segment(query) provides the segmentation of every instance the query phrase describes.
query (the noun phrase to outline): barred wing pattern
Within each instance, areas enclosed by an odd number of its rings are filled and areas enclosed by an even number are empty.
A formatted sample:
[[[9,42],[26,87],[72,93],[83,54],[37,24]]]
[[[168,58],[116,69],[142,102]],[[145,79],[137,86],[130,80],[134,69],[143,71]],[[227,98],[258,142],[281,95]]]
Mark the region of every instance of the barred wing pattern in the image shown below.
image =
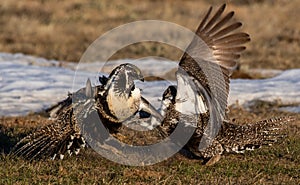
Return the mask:
[[[190,105],[200,110],[195,132],[184,148],[190,151],[195,156],[201,157],[209,165],[213,164],[220,159],[220,155],[225,152],[232,153],[239,153],[261,147],[263,145],[269,145],[278,141],[284,136],[285,126],[294,119],[289,117],[276,118],[265,120],[252,124],[239,125],[232,123],[226,119],[227,102],[229,91],[229,78],[235,67],[240,56],[241,52],[245,50],[244,44],[250,40],[249,35],[245,33],[236,31],[243,24],[231,20],[235,12],[230,12],[222,16],[226,6],[224,3],[211,18],[212,7],[209,9],[197,30],[196,35],[204,41],[202,41],[195,37],[184,53],[179,64],[179,69],[177,73],[177,87],[173,86],[169,86],[163,94],[162,112],[165,117],[163,124],[157,128],[164,136],[170,135],[177,126],[180,118],[185,112],[182,102],[196,102],[193,97],[185,96],[182,100],[180,97],[185,94],[193,94],[192,92],[186,93],[187,89],[193,89],[194,93],[198,94],[197,98],[201,105]],[[201,142],[204,136],[207,136],[205,128],[208,124],[211,118],[210,113],[213,109],[210,101],[214,101],[212,106],[217,106],[220,114],[224,111],[225,115],[218,115],[223,118],[220,129],[211,142],[203,146]],[[194,126],[190,124],[186,126]]]
[[[243,51],[247,48],[243,44],[251,40],[247,33],[239,32],[238,30],[243,24],[232,20],[234,12],[230,12],[223,16],[222,15],[226,6],[224,3],[210,19],[212,8],[211,6],[200,24],[195,33],[200,38],[205,42],[206,46],[196,38],[191,43],[188,47],[180,60],[179,67],[183,68],[186,72],[196,79],[206,90],[210,94],[212,94],[212,88],[214,88],[215,97],[222,110],[226,109],[229,90],[229,78],[235,68],[236,65],[242,51]],[[206,47],[210,48],[208,51]]]

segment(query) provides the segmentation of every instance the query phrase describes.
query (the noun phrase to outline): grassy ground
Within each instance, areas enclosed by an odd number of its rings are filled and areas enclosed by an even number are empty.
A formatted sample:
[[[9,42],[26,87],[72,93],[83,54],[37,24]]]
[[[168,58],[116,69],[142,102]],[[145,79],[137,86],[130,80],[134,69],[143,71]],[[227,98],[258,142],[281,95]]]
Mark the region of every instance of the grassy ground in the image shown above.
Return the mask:
[[[28,132],[41,125],[47,124],[48,120],[44,117],[39,115],[30,115],[22,117],[8,117],[0,118],[0,148],[2,152],[0,156],[0,184],[109,184],[237,184],[300,184],[300,115],[276,111],[276,105],[260,104],[249,111],[236,107],[231,109],[230,116],[240,123],[256,121],[274,116],[293,115],[298,119],[287,130],[288,136],[282,143],[242,155],[225,155],[217,165],[209,167],[201,165],[201,161],[188,159],[178,154],[171,158],[158,164],[146,167],[132,167],[120,165],[109,161],[101,157],[90,149],[86,150],[78,156],[59,161],[36,161],[30,162],[19,159],[14,159],[7,155],[13,145]],[[117,26],[133,21],[147,19],[156,19],[174,22],[190,29],[195,30],[202,16],[210,4],[221,5],[221,1],[201,1],[195,0],[183,1],[179,0],[153,1],[142,1],[132,0],[126,1],[109,0],[97,1],[69,0],[59,1],[29,0],[25,1],[13,0],[2,0],[0,6],[0,52],[20,52],[48,58],[74,62],[78,61],[85,50],[93,41],[104,33]],[[247,45],[248,48],[241,60],[241,69],[262,68],[282,69],[299,68],[300,64],[298,57],[300,50],[300,23],[298,19],[300,2],[296,0],[232,0],[228,9],[236,11],[236,18],[244,23],[243,29],[251,35],[252,42]],[[113,58],[137,58],[150,55],[165,57],[175,60],[179,58],[181,53],[174,48],[152,43],[142,43],[127,47],[118,52]]]
[[[296,122],[291,123],[287,131],[288,135],[282,142],[272,146],[264,147],[253,152],[247,152],[244,154],[232,154],[223,156],[217,164],[209,167],[202,165],[202,160],[188,159],[179,153],[165,161],[151,166],[141,167],[132,167],[122,165],[106,160],[90,149],[81,152],[79,156],[54,161],[48,160],[29,162],[18,158],[16,159],[4,154],[9,151],[9,146],[13,146],[16,141],[25,134],[42,123],[46,124],[48,120],[44,117],[39,115],[33,115],[24,117],[4,118],[0,119],[0,125],[2,134],[0,137],[0,148],[4,148],[5,152],[0,157],[0,184],[90,184],[187,184],[300,184],[300,178],[299,174],[300,164],[300,115],[288,113],[279,112],[273,107],[269,107],[261,104],[254,112],[250,112],[238,107],[231,108],[230,118],[235,118],[237,123],[251,122],[274,116],[284,116],[291,115],[297,118]]]

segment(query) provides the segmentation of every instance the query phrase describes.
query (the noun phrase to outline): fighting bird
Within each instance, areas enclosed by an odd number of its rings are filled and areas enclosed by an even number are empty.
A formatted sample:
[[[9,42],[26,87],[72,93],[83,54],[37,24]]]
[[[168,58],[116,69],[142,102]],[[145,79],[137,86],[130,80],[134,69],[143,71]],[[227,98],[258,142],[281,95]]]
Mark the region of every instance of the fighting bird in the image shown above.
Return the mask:
[[[98,78],[102,85],[92,87],[90,80],[88,80],[85,87],[73,93],[69,93],[68,97],[54,106],[48,109],[52,123],[37,130],[20,140],[13,149],[12,154],[17,156],[21,156],[27,159],[37,159],[45,157],[51,157],[53,160],[57,156],[62,159],[67,152],[70,155],[79,153],[80,149],[86,146],[86,142],[82,134],[82,130],[78,123],[79,122],[93,112],[97,112],[103,124],[108,130],[110,133],[117,132],[123,121],[129,119],[139,111],[143,111],[156,116],[162,120],[162,118],[148,101],[141,97],[140,89],[136,88],[134,81],[139,80],[143,81],[143,77],[141,71],[134,65],[126,63],[118,66],[114,69],[108,77],[103,76]]]
[[[222,154],[226,152],[241,153],[246,150],[251,150],[274,143],[284,136],[284,126],[293,118],[286,117],[269,119],[252,124],[238,125],[231,122],[227,115],[227,102],[229,91],[229,79],[236,66],[241,53],[246,49],[244,44],[250,40],[249,35],[238,31],[242,24],[233,20],[234,11],[222,16],[226,6],[224,3],[211,17],[212,7],[210,7],[195,33],[195,37],[187,48],[180,60],[178,69],[176,73],[177,86],[169,86],[163,94],[161,109],[159,113],[142,95],[140,91],[135,85],[135,80],[144,80],[141,72],[137,67],[131,64],[123,64],[115,68],[108,77],[103,76],[98,79],[102,85],[93,87],[88,79],[85,87],[70,95],[64,100],[49,110],[52,119],[52,123],[36,131],[22,139],[14,148],[13,154],[31,159],[46,157],[54,158],[58,155],[62,159],[66,153],[77,154],[81,147],[85,147],[85,140],[82,136],[82,129],[78,123],[96,113],[109,133],[116,133],[125,121],[127,121],[138,112],[143,111],[153,115],[161,124],[156,127],[164,138],[170,136],[179,124],[184,124],[181,131],[183,135],[192,129],[191,137],[183,147],[195,156],[203,158],[207,165],[217,162]],[[94,128],[88,122],[87,127]]]
[[[180,122],[184,124],[184,129],[181,134],[186,134],[186,130],[193,128],[194,130],[191,137],[184,147],[192,156],[202,158],[208,166],[213,164],[219,160],[221,155],[226,152],[242,153],[246,150],[251,150],[274,143],[284,136],[284,125],[293,119],[288,117],[276,118],[261,121],[253,124],[237,125],[229,121],[227,114],[227,102],[229,91],[229,79],[236,66],[241,53],[247,48],[243,45],[250,40],[249,35],[238,30],[243,24],[233,20],[234,11],[222,16],[226,6],[224,3],[211,17],[212,7],[210,7],[196,31],[196,35],[184,53],[180,60],[178,70],[176,73],[177,86],[169,86],[163,94],[162,103],[160,112],[164,118],[162,124],[156,128],[166,137],[171,135]]]

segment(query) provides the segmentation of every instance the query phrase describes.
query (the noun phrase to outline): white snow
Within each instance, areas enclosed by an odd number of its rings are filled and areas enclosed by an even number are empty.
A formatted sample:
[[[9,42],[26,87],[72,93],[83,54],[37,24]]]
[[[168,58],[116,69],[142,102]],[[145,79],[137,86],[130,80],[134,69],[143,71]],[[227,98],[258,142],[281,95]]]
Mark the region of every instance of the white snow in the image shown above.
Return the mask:
[[[140,68],[145,76],[150,76],[169,77],[171,72],[176,69],[177,63],[172,61],[161,61],[161,59],[146,58],[142,60],[132,60],[128,59],[109,62],[105,64],[100,62],[77,65],[73,63],[68,63],[51,60],[20,54],[14,54],[0,53],[0,116],[12,116],[23,115],[32,112],[36,112],[46,108],[65,98],[68,92],[72,92],[84,86],[87,78],[91,78],[92,84],[97,85],[98,71],[108,73],[117,65],[124,63],[134,63]],[[282,104],[292,104],[296,106],[281,108],[286,111],[300,112],[300,69],[294,69],[285,71],[275,77],[261,80],[243,80],[241,79],[231,80],[231,87],[230,91],[229,104],[233,104],[238,101],[240,105],[246,106],[252,101],[256,99],[268,101],[280,100]],[[136,84],[142,89],[142,94],[156,107],[160,106],[159,100],[164,90],[169,84],[177,84],[173,81],[154,81]]]
[[[229,100],[229,104],[234,104],[237,100],[240,105],[246,105],[253,100],[275,101],[279,101],[283,104],[300,104],[300,69],[293,69],[285,71],[278,75],[272,78],[265,79],[259,80],[249,80],[241,79],[231,80],[230,93]]]

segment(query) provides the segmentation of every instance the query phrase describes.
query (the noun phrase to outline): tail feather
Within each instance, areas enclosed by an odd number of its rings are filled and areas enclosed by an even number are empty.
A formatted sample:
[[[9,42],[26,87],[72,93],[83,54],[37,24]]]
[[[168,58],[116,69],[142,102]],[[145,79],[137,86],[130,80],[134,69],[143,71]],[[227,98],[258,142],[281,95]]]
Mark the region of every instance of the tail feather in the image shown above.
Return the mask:
[[[80,136],[76,137],[71,137],[75,132],[61,132],[62,136],[54,136],[57,134],[49,134],[49,132],[54,132],[56,131],[50,128],[54,128],[48,126],[47,132],[40,132],[31,134],[20,141],[16,145],[13,149],[12,154],[16,156],[20,156],[26,159],[32,160],[33,159],[39,159],[45,157],[50,157],[54,159],[57,155],[64,155],[68,153],[70,155],[74,154],[78,154],[78,149],[85,147],[85,143],[84,139]]]
[[[69,93],[67,98],[62,101],[61,101],[49,108],[45,110],[46,114],[47,112],[51,118],[57,118],[60,113],[67,108],[72,104],[72,95],[73,94]]]
[[[41,158],[45,153],[48,148],[49,147],[55,142],[53,141],[52,141],[48,138],[41,143],[40,144],[39,146],[34,146],[30,152],[27,152],[27,156],[26,154],[25,157],[31,160],[35,158]]]
[[[18,142],[15,146],[12,151],[12,155],[16,156],[20,156],[30,160],[34,159],[38,159],[46,157],[53,158],[58,155],[62,158],[66,153],[73,154],[73,153],[77,154],[80,147],[85,147],[85,142],[78,130],[73,122],[72,115],[72,111],[71,109],[62,113],[69,116],[62,117],[59,115],[61,119],[57,119],[52,121],[54,122],[49,125],[45,126],[37,130],[31,134],[27,136]]]
[[[68,98],[60,102],[56,105],[47,110],[50,115],[52,119],[52,123],[36,130],[36,131],[19,141],[15,146],[12,151],[12,155],[16,156],[20,156],[30,160],[34,159],[38,159],[48,157],[53,159],[57,156],[63,158],[68,152],[71,156],[74,152],[74,154],[78,154],[80,148],[85,146],[85,141],[82,136],[79,129],[77,124],[78,114],[76,116],[73,110],[77,110],[80,114],[84,114],[85,112],[90,110],[84,106],[90,107],[90,104],[81,103],[87,99],[86,94],[86,88],[82,88],[76,92],[77,103],[72,102],[72,98],[73,94],[69,94]]]
[[[15,155],[19,156],[23,156],[23,157],[28,159],[32,159],[34,155],[35,156],[38,155],[39,151],[42,151],[45,147],[46,144],[50,144],[48,143],[51,142],[48,137],[42,136],[38,138],[28,142],[23,145],[21,144],[27,141],[22,140],[16,145],[15,149],[17,149],[12,153]],[[19,147],[20,145],[20,149]]]
[[[285,130],[287,123],[292,121],[295,119],[291,117],[277,117],[279,118],[274,118],[266,120],[261,121],[253,124],[242,125],[238,125],[230,123],[224,123],[223,129],[219,138],[220,143],[222,144],[226,152],[242,153],[246,150],[253,150],[260,147],[264,145],[271,145],[279,141],[286,136]]]

